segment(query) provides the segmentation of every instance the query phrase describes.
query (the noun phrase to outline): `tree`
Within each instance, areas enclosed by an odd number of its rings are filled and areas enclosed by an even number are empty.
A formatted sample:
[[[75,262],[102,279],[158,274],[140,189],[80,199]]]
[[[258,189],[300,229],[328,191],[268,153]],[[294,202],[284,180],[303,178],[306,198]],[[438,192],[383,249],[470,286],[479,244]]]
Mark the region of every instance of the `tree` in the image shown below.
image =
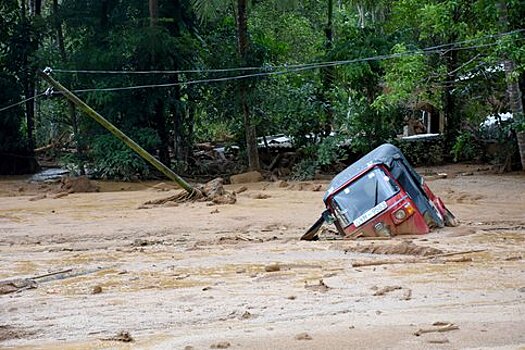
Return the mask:
[[[243,117],[246,147],[249,166],[250,170],[256,170],[260,169],[259,155],[257,145],[257,137],[256,126],[253,119],[248,101],[248,97],[251,89],[248,83],[243,78],[238,82],[239,97],[239,101]],[[250,52],[250,44],[248,28],[248,5],[247,0],[237,0],[235,15],[237,34],[237,39],[238,61],[240,66],[244,67],[248,65]],[[226,6],[226,2],[221,0],[216,1],[198,0],[193,0],[194,6],[196,10],[201,18],[209,18],[215,14],[218,8],[222,8]]]
[[[507,89],[511,110],[518,126],[516,132],[522,168],[525,172],[525,119],[522,94],[517,77],[515,75],[516,67],[515,62],[506,55],[504,58],[503,63],[504,70],[507,83]],[[507,6],[506,2],[503,0],[498,1],[499,19],[502,30],[507,30],[511,29],[509,25]]]
[[[17,105],[0,113],[0,173],[16,174],[33,172],[39,168],[33,155],[34,141],[34,91],[35,85],[33,67],[37,27],[31,19],[27,17],[27,8],[26,3],[13,0],[8,0],[0,3],[0,50],[0,102],[0,106],[16,103],[23,98],[28,99],[25,103],[25,111]]]

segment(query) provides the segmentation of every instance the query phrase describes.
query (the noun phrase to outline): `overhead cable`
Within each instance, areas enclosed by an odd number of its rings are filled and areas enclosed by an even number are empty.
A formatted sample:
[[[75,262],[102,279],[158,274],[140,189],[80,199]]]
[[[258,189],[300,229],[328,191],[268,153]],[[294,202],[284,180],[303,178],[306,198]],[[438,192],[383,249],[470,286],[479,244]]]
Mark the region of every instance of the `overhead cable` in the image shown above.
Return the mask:
[[[23,100],[12,104],[4,107],[0,108],[0,112],[13,108],[26,102],[35,99],[44,95],[46,93],[41,93],[39,94],[34,96]]]
[[[179,70],[158,70],[142,71],[120,70],[85,70],[63,69],[53,69],[54,72],[60,73],[83,74],[122,74],[126,75],[137,74],[141,75],[154,74],[180,74],[219,73],[245,71],[263,71],[300,68],[312,66],[316,66],[320,64],[325,64],[336,63],[334,62],[315,62],[313,63],[297,64],[276,66],[244,67],[223,68],[215,69],[201,69]],[[441,50],[449,48],[450,49],[456,46],[475,42],[486,39],[503,37],[523,32],[525,31],[525,29],[519,29],[502,33],[488,35],[476,38],[433,46],[422,49],[420,51],[428,51]]]
[[[349,60],[329,62],[321,64],[311,65],[278,71],[264,72],[242,75],[193,80],[179,82],[159,84],[140,85],[120,87],[92,88],[71,90],[76,93],[95,92],[105,92],[142,89],[149,88],[157,88],[192,85],[197,84],[231,81],[264,76],[281,75],[315,69],[362,62],[376,61],[394,58],[398,58],[415,54],[429,54],[439,52],[442,50],[426,51],[418,50],[420,51],[407,51],[399,53],[362,58]],[[453,50],[462,50],[479,48],[496,45],[496,43],[466,47],[456,48]]]
[[[325,62],[291,65],[259,67],[243,67],[219,69],[197,70],[161,71],[107,71],[53,69],[53,72],[66,73],[110,74],[168,74],[191,73],[232,72],[236,71],[255,70],[274,70],[250,74],[207,79],[191,80],[182,82],[159,84],[143,85],[120,87],[96,88],[82,89],[72,90],[76,93],[93,92],[99,91],[104,92],[168,87],[206,83],[219,82],[265,76],[279,75],[315,69],[362,62],[376,61],[406,56],[416,54],[421,54],[442,53],[446,47],[448,49],[444,51],[465,50],[474,49],[492,46],[499,44],[496,42],[465,47],[458,47],[457,45],[473,42],[488,38],[496,38],[523,32],[525,29],[519,29],[517,30],[471,39],[429,47],[418,50],[412,50],[399,53],[348,60]],[[0,108],[0,112],[4,111],[46,94],[46,92],[23,100],[4,107]]]

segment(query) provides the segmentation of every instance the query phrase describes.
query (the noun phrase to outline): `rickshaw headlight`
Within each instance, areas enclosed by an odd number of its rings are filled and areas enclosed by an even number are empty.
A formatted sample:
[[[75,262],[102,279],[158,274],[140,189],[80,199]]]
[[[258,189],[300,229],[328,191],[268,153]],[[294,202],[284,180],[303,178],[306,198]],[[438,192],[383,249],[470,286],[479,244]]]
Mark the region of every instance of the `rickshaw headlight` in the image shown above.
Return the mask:
[[[394,213],[394,217],[398,220],[400,221],[404,220],[407,216],[407,214],[404,209],[400,209]]]

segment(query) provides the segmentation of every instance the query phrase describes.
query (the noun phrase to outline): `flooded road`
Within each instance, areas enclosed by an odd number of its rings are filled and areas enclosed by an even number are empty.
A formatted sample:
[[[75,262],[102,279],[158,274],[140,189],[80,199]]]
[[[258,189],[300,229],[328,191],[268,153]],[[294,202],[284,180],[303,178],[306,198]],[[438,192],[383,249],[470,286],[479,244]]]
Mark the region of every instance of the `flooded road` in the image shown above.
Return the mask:
[[[279,187],[271,183],[250,184],[247,191],[238,195],[236,204],[209,206],[206,202],[150,209],[137,209],[143,202],[172,195],[174,190],[161,191],[154,183],[133,184],[103,183],[99,193],[78,193],[59,198],[51,196],[35,200],[36,196],[54,191],[52,185],[29,184],[22,178],[0,179],[0,280],[32,277],[66,270],[70,272],[42,278],[36,288],[0,296],[0,348],[83,349],[147,348],[164,349],[198,349],[221,348],[244,349],[300,349],[307,348],[360,349],[383,348],[423,349],[493,348],[514,350],[525,345],[525,175],[493,175],[473,171],[473,176],[453,176],[429,181],[429,185],[463,223],[459,227],[442,229],[425,236],[399,237],[393,240],[351,242],[328,239],[312,242],[297,241],[323,210],[322,191],[297,190],[307,186]],[[477,251],[443,258],[425,259],[415,256],[365,254],[349,252],[350,248],[372,244],[397,244],[403,241],[448,252]],[[436,330],[435,321],[457,325],[459,329],[414,335],[419,330]],[[353,267],[352,262],[394,260],[395,264]],[[121,331],[128,331],[134,342],[111,340]],[[454,170],[436,168],[436,172],[450,172]]]

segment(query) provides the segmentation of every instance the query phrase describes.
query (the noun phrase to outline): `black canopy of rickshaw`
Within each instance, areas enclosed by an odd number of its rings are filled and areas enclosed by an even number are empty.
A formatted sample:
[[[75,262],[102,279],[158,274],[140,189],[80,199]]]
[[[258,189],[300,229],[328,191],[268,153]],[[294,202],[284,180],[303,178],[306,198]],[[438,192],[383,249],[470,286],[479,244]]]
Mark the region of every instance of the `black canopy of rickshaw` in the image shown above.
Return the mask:
[[[423,181],[422,177],[414,170],[400,150],[392,144],[385,143],[370,152],[338,174],[331,182],[329,187],[323,198],[325,205],[329,195],[338,190],[346,183],[373,165],[384,165],[412,199],[419,210],[423,215],[429,214],[437,226],[442,227],[444,223],[436,208],[432,206],[422,187]]]

